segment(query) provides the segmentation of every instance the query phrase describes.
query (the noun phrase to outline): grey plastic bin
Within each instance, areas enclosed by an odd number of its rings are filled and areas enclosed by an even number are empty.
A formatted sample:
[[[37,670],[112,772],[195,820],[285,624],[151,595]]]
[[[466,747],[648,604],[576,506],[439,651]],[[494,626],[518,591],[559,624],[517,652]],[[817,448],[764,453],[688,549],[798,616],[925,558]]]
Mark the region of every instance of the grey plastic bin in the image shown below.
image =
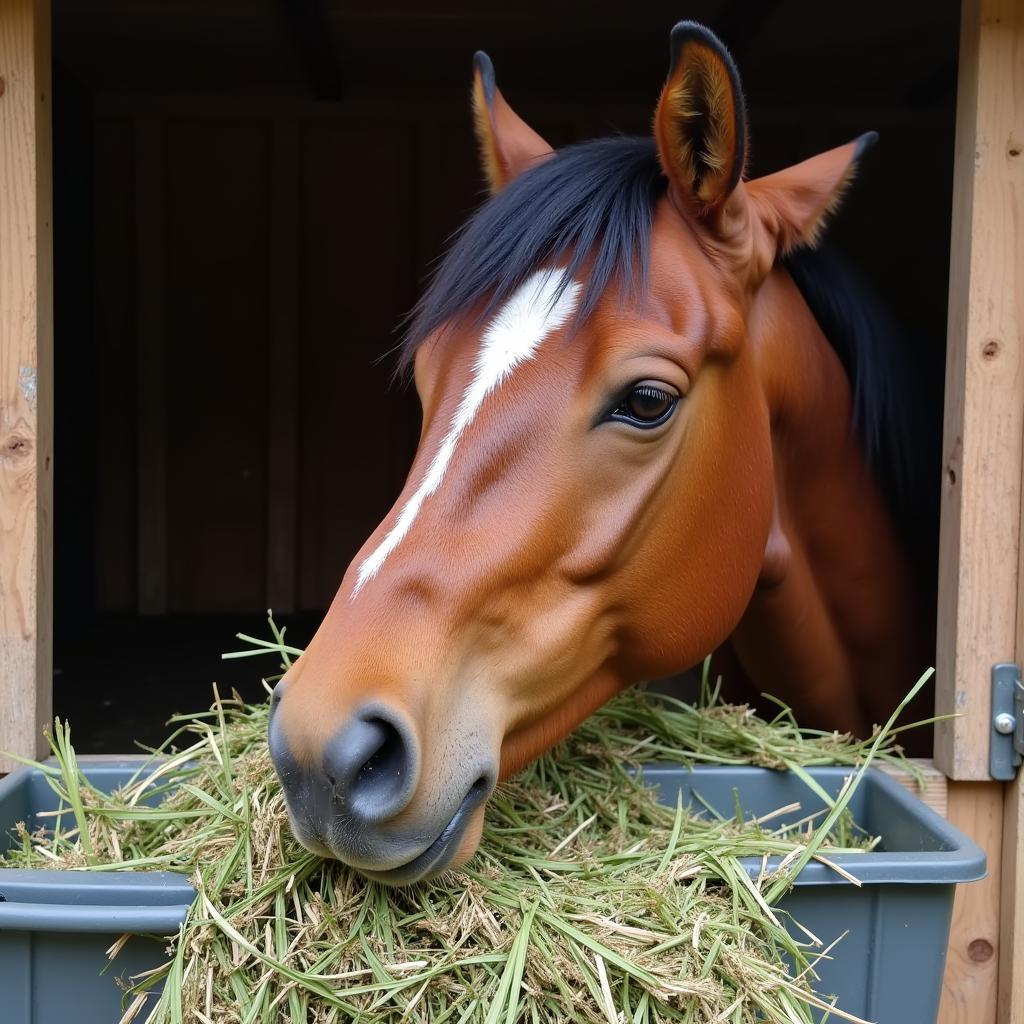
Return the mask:
[[[834,959],[819,963],[816,990],[823,995],[835,995],[842,1010],[878,1024],[933,1024],[937,1017],[955,885],[985,877],[986,856],[978,846],[887,775],[872,768],[865,776],[849,804],[854,820],[868,832],[884,839],[871,853],[838,855],[828,858],[863,882],[859,888],[822,863],[809,862],[779,906],[826,944],[847,932],[832,953]],[[691,771],[675,766],[648,766],[643,773],[646,782],[658,788],[660,801],[675,806],[679,791],[695,811],[706,804],[727,818],[735,815],[735,790],[746,817],[758,817],[799,801],[801,810],[772,820],[773,826],[797,820],[826,806],[795,774],[750,767],[699,767]],[[808,772],[829,795],[836,797],[851,769],[841,767],[812,768]],[[745,859],[748,874],[756,879],[763,868],[760,859]],[[766,870],[774,870],[780,858],[770,858]],[[795,927],[792,934],[807,939]]]
[[[122,1015],[122,990],[117,981],[159,966],[165,959],[166,936],[176,933],[196,895],[184,875],[166,872],[64,871],[0,869],[0,1023],[5,1024],[117,1024]],[[22,768],[0,781],[0,849],[10,848],[12,828],[22,820],[30,830],[53,821],[35,817],[38,813],[57,809],[57,799],[42,773],[36,769]],[[96,787],[110,791],[129,781],[143,763],[142,757],[83,761],[83,770]],[[134,936],[111,964],[106,951],[125,932]]]
[[[834,951],[836,960],[820,965],[820,992],[836,994],[843,1010],[883,1024],[933,1024],[936,1016],[955,883],[984,877],[984,852],[882,772],[867,774],[852,802],[853,817],[869,831],[885,837],[883,850],[834,858],[865,883],[857,888],[820,863],[809,864],[781,906],[827,943],[846,930],[848,934]],[[157,966],[163,957],[162,943],[151,938],[175,932],[195,894],[183,876],[165,873],[0,871],[0,987],[3,1024],[116,1024],[122,1014],[121,993],[111,976],[126,976]],[[821,808],[822,802],[794,775],[756,768],[648,766],[643,776],[673,806],[681,789],[686,803],[695,795],[727,817],[735,812],[734,788],[746,815],[758,816],[798,800],[802,806],[796,818]],[[35,828],[37,812],[55,809],[55,796],[38,770],[22,769],[0,782],[0,845],[19,819]],[[131,758],[83,764],[84,771],[97,786],[110,790],[130,779],[140,761]],[[837,793],[849,769],[820,767],[809,771],[826,792]],[[105,976],[106,950],[125,930],[136,935]],[[758,859],[745,865],[753,878],[762,870]]]

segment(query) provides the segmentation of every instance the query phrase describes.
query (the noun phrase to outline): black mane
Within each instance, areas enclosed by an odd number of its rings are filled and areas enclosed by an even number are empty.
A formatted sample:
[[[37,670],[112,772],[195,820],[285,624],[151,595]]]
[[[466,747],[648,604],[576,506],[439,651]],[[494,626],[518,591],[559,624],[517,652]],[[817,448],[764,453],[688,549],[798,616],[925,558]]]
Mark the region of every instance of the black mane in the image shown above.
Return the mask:
[[[456,318],[474,315],[481,322],[494,313],[527,277],[545,263],[566,261],[571,281],[587,260],[593,260],[575,321],[583,324],[612,280],[622,283],[624,293],[640,301],[645,292],[653,212],[667,186],[652,138],[612,137],[569,146],[523,175],[485,203],[459,231],[413,312],[400,359],[406,369],[422,340]],[[860,281],[833,254],[804,250],[783,261],[849,376],[853,398],[853,424],[924,581],[933,573],[937,516],[937,424],[908,341]]]
[[[929,348],[908,336],[862,279],[836,253],[825,247],[792,253],[782,261],[848,375],[852,392],[853,426],[859,436],[867,459],[887,500],[925,592],[933,594],[937,569],[938,522],[942,415],[942,348]]]

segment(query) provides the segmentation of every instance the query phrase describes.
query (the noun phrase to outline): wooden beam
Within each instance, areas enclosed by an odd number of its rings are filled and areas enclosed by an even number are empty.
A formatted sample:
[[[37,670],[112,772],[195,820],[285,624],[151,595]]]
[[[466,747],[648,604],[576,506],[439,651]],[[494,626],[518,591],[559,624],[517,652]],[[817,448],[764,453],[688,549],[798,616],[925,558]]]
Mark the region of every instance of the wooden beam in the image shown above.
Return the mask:
[[[936,726],[935,761],[952,780],[988,780],[991,664],[1019,657],[1016,643],[1022,466],[1024,459],[1024,220],[1024,52],[1021,41],[1022,6],[1018,0],[964,0],[961,32],[954,179],[938,606],[936,712],[960,716]]]
[[[51,95],[50,0],[5,0],[0,6],[0,750],[24,756],[37,756],[44,748],[42,733],[52,714],[52,430],[53,414]],[[0,756],[0,773],[14,766]]]
[[[138,435],[137,442],[138,478],[137,563],[138,611],[143,614],[165,614],[168,608],[168,590],[166,444],[166,270],[165,209],[166,205],[164,123],[163,119],[142,117],[135,124],[136,157],[135,170],[137,300],[136,323],[138,341],[137,354]]]
[[[950,782],[948,819],[985,849],[988,857],[988,872],[985,879],[957,887],[955,897],[938,1024],[1003,1024],[1020,1018],[997,1017],[1001,893],[1002,785],[990,782]]]
[[[939,603],[937,711],[961,716],[936,727],[935,761],[954,779],[988,780],[991,664],[1024,658],[1024,551],[1021,547],[1024,498],[1024,238],[1024,9],[1016,0],[965,0],[962,14],[954,182]],[[1006,787],[991,781],[951,783],[949,818],[987,850],[989,873],[984,881],[959,888],[955,903],[940,1022],[981,1024],[1024,1019],[1024,945],[1022,795],[1020,779]]]
[[[266,601],[274,613],[286,614],[295,611],[297,578],[298,426],[298,352],[301,326],[298,273],[299,251],[298,229],[299,217],[299,135],[297,119],[280,119],[274,121],[271,139],[270,214],[271,219],[270,284],[271,325],[268,405],[269,421],[267,487],[267,564]]]

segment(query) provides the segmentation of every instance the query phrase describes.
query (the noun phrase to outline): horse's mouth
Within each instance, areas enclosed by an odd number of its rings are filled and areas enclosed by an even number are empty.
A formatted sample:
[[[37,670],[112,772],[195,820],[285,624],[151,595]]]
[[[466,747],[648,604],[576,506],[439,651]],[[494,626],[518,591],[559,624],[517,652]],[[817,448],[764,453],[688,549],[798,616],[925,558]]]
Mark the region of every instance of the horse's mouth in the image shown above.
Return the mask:
[[[476,812],[490,795],[494,784],[486,777],[481,777],[472,785],[452,818],[433,842],[417,856],[406,863],[390,869],[379,871],[358,867],[359,873],[372,880],[391,885],[406,885],[438,875],[447,868],[460,847],[468,825]]]

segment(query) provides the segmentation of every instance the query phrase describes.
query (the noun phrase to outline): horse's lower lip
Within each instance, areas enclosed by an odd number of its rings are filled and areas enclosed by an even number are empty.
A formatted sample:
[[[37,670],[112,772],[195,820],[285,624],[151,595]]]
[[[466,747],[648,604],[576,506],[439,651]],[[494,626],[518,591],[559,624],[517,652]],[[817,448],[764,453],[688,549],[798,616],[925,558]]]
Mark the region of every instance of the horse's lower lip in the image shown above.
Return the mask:
[[[469,820],[477,809],[488,797],[491,789],[484,778],[474,783],[451,819],[436,839],[422,852],[410,861],[397,867],[381,871],[360,868],[360,873],[371,879],[389,884],[408,884],[440,872],[448,861],[450,853],[458,846]]]

